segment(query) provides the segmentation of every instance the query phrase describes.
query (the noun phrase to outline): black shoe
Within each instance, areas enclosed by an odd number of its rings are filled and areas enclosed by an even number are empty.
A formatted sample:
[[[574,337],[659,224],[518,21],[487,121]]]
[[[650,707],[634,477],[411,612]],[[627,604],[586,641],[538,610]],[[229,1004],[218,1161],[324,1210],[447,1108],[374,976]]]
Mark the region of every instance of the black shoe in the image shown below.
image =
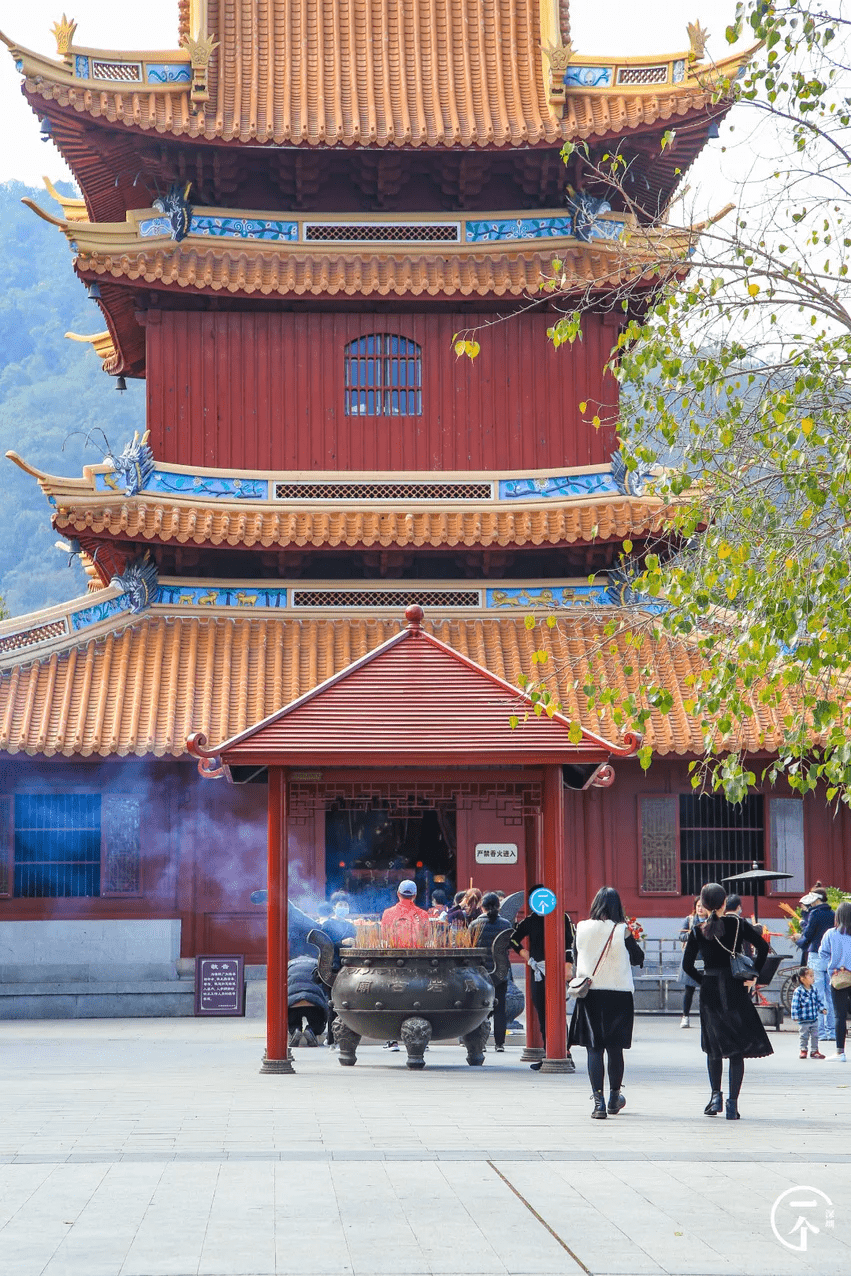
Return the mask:
[[[301,1044],[308,1047],[317,1047],[318,1043],[317,1039],[313,1031],[309,1027],[303,1031]]]
[[[725,1106],[725,1115],[727,1120],[739,1120],[740,1116],[738,1109],[736,1100],[728,1099]]]
[[[705,1115],[715,1117],[722,1111],[723,1096],[721,1091],[712,1091],[710,1100],[703,1111]]]
[[[616,1115],[626,1106],[626,1099],[622,1094],[620,1088],[616,1089],[611,1089],[607,1108],[608,1114]]]
[[[505,1048],[504,1045],[498,1045],[496,1046],[495,1047],[495,1051],[498,1052],[504,1052]]]
[[[297,1029],[289,1034],[288,1041],[288,1048],[301,1046],[302,1042],[302,1033],[300,1029]]]
[[[536,1071],[536,1072],[541,1070],[543,1060],[539,1060],[534,1062],[529,1065],[531,1070]]]
[[[603,1092],[600,1090],[593,1091],[594,1104],[594,1108],[591,1114],[592,1119],[607,1119],[606,1107]]]

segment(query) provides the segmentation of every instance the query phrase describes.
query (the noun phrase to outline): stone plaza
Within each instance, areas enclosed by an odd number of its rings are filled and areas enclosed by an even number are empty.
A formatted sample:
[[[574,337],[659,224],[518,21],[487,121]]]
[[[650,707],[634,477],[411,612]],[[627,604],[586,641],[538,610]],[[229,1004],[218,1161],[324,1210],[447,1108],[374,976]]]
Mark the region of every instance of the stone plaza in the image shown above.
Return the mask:
[[[697,1030],[679,1031],[677,1019],[641,1016],[627,1064],[624,1113],[593,1123],[582,1050],[573,1076],[536,1074],[520,1061],[521,1038],[509,1037],[504,1055],[489,1050],[482,1070],[467,1067],[460,1046],[433,1044],[423,1073],[408,1072],[403,1056],[364,1041],[356,1068],[341,1068],[329,1049],[296,1050],[296,1076],[259,1075],[263,1026],[245,1019],[9,1021],[0,1027],[0,1082],[5,1102],[0,1147],[0,1272],[5,1276],[411,1276],[535,1276],[592,1273],[596,1276],[839,1276],[851,1264],[851,1171],[842,1133],[851,1114],[851,1073],[840,1064],[800,1059],[793,1031],[771,1032],[774,1057],[748,1063],[738,1124],[701,1115],[709,1092]]]

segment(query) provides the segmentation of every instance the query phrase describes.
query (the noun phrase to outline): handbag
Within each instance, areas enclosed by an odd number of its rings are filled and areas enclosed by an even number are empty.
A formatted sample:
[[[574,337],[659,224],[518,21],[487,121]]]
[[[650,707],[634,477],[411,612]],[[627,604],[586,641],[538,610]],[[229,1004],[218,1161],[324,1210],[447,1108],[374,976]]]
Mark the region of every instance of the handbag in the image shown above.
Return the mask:
[[[569,981],[567,988],[568,996],[578,1000],[586,997],[592,985],[593,979],[611,945],[612,940],[617,924],[613,923],[612,928],[592,973],[591,976],[575,977]]]
[[[745,982],[757,979],[759,973],[753,959],[746,955],[735,951],[739,937],[741,922],[737,916],[737,928],[733,950],[728,950],[726,946],[717,941],[724,950],[730,953],[730,974],[734,980]]]
[[[841,989],[851,986],[851,971],[843,969],[834,972],[830,977],[830,981],[832,988]]]

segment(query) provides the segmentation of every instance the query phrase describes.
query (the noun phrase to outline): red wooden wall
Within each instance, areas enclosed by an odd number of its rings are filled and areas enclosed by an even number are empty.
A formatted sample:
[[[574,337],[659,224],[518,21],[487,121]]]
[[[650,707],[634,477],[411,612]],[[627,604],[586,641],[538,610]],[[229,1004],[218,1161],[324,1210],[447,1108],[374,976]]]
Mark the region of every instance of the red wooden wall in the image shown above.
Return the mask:
[[[0,793],[95,792],[135,793],[143,800],[142,847],[142,893],[136,898],[0,899],[0,920],[172,917],[182,920],[182,956],[219,951],[242,952],[254,963],[265,960],[265,909],[250,905],[249,892],[266,885],[266,785],[234,786],[200,779],[192,764],[134,759],[116,761],[16,758],[3,758]],[[615,885],[621,892],[626,910],[633,916],[679,919],[688,911],[689,900],[677,896],[641,896],[638,800],[642,793],[687,793],[691,789],[685,760],[656,760],[645,777],[637,763],[615,762],[616,780],[611,789],[566,794],[566,905],[574,917],[586,916],[588,905],[601,884]],[[804,799],[806,880],[851,887],[851,811],[843,807],[835,815],[818,794]],[[491,811],[459,813],[457,874],[460,886],[472,875],[477,886],[509,892],[523,887],[523,866],[474,865],[473,848],[477,841],[517,842],[523,856],[525,829]],[[320,817],[293,824],[290,831],[290,891],[295,902],[322,887],[324,871],[324,820]],[[779,918],[778,896],[767,896],[759,909],[766,918]],[[796,903],[798,892],[785,898]]]
[[[596,431],[583,417],[578,404],[613,400],[617,386],[602,371],[614,340],[614,326],[596,314],[586,316],[583,340],[555,352],[545,334],[553,316],[538,312],[519,315],[479,333],[482,351],[474,363],[453,353],[452,335],[492,316],[433,314],[215,313],[151,311],[147,320],[147,407],[152,449],[158,460],[197,466],[284,470],[467,470],[504,468],[516,473],[526,469],[604,463],[616,447],[611,430]],[[344,413],[344,346],[355,337],[377,332],[391,332],[417,341],[423,352],[423,413],[413,417],[347,417]]]

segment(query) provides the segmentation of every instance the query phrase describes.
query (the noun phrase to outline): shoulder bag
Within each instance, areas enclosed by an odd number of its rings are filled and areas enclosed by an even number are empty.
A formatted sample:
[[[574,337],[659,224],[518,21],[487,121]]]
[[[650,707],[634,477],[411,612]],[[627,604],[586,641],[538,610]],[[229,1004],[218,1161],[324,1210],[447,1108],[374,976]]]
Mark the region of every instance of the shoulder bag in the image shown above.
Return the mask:
[[[733,979],[744,982],[757,979],[759,973],[752,958],[742,953],[736,952],[736,947],[738,943],[741,924],[741,919],[737,916],[737,927],[733,950],[728,949],[720,940],[717,941],[724,950],[730,953],[730,974]]]
[[[617,924],[613,923],[611,931],[591,975],[582,977],[576,977],[570,980],[567,986],[568,996],[575,999],[581,999],[586,997],[592,985],[593,979],[611,945],[612,940]]]

